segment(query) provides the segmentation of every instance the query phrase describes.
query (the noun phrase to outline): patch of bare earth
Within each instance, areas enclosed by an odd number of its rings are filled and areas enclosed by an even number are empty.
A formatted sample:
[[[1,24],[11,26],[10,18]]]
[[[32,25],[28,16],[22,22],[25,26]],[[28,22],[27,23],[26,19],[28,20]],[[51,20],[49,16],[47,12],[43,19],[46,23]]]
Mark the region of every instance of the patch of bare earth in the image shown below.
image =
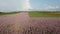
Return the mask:
[[[31,18],[29,17],[28,12],[24,12],[20,13],[11,15],[1,16],[0,17],[0,34],[60,34],[60,18]]]

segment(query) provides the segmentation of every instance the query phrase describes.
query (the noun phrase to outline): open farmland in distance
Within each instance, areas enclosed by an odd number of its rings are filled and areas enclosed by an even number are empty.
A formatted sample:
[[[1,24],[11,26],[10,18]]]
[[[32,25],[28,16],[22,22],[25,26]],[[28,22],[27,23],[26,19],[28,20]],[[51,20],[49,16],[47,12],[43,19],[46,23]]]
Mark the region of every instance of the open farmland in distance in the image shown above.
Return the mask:
[[[31,11],[33,12],[29,12],[29,16],[32,17],[60,17],[60,12],[58,11],[54,12],[56,11]]]

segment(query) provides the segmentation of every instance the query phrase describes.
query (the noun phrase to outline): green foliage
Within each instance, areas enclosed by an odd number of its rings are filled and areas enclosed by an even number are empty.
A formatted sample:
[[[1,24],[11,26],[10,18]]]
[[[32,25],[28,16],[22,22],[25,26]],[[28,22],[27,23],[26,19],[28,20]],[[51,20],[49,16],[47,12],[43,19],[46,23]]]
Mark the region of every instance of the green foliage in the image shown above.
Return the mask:
[[[46,11],[40,12],[36,11],[34,12],[29,12],[29,16],[32,17],[60,17],[60,12],[44,12]]]
[[[2,13],[1,11],[0,14]]]
[[[12,14],[21,13],[19,12],[0,12],[0,16],[3,15],[7,15]]]

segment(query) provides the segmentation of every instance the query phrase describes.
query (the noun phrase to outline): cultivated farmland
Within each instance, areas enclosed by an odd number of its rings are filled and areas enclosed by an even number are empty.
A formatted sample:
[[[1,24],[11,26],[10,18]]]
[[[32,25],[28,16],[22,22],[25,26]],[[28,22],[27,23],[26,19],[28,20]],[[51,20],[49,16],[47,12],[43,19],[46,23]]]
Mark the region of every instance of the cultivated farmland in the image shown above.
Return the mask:
[[[48,18],[50,17],[37,17],[33,16],[35,17],[30,17],[28,12],[22,12],[20,13],[14,14],[2,16],[0,16],[0,34],[60,34],[60,18],[56,17],[52,18],[53,17]],[[33,14],[34,14],[34,13],[33,12]]]

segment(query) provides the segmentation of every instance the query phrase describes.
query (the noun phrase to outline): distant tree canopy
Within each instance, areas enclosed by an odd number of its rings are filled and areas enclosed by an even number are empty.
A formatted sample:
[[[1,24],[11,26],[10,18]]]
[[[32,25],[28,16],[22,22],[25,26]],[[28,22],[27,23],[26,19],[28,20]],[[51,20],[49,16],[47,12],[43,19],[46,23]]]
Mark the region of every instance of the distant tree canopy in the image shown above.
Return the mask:
[[[0,13],[2,13],[1,11]]]

